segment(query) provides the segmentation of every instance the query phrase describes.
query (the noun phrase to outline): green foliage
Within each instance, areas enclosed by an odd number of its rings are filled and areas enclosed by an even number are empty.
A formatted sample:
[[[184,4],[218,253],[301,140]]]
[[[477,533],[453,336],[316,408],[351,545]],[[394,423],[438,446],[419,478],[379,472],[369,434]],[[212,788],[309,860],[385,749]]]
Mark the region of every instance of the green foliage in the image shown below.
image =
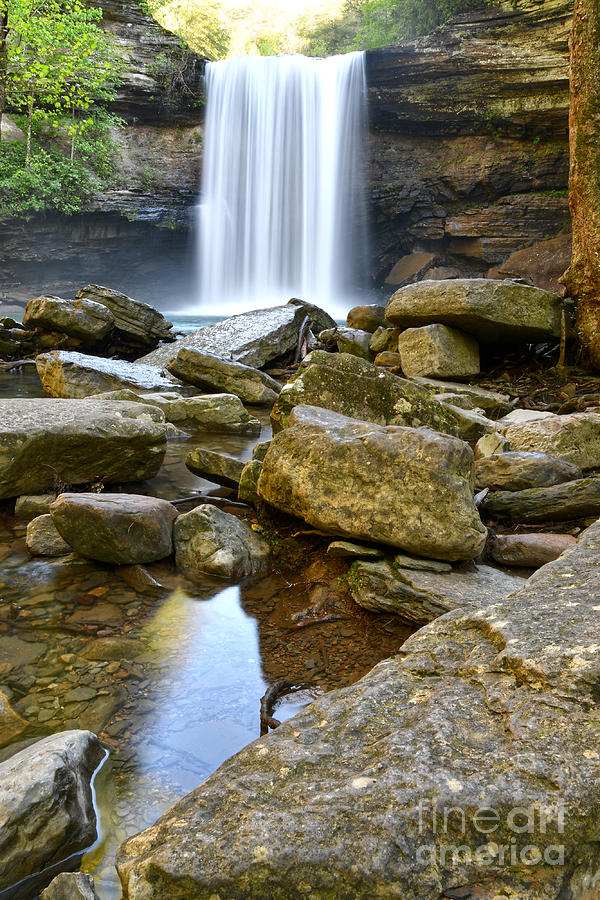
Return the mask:
[[[77,213],[92,195],[113,182],[115,170],[114,164],[115,146],[110,136],[110,129],[121,120],[99,111],[92,118],[92,124],[78,141],[76,158],[72,160],[64,153],[69,140],[68,129],[55,120],[50,127],[42,116],[37,116],[33,126],[31,159],[28,167],[24,164],[27,150],[24,142],[0,142],[0,217],[28,216],[44,210],[53,210],[67,214]]]
[[[197,73],[198,61],[197,55],[182,42],[179,47],[157,54],[152,63],[148,68],[148,73],[161,86],[162,92],[161,97],[163,104],[167,107],[176,107],[184,96],[193,105],[200,105],[202,101],[202,94],[198,93],[198,85],[199,81]]]
[[[144,10],[152,15],[161,24],[183,39],[189,48],[197,54],[211,60],[223,59],[227,54],[229,47],[229,33],[221,18],[221,12],[219,4],[210,0],[141,0],[140,4]]]

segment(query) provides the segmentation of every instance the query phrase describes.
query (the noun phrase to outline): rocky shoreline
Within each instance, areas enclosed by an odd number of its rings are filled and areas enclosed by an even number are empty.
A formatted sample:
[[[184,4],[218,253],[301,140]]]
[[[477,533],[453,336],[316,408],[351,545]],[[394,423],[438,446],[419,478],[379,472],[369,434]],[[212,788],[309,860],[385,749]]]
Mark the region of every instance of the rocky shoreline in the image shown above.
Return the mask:
[[[600,751],[595,730],[595,611],[600,505],[600,397],[598,383],[573,367],[553,374],[556,398],[531,402],[538,349],[553,348],[569,337],[569,308],[557,295],[514,281],[455,279],[411,284],[395,292],[386,307],[356,307],[342,329],[318,308],[299,301],[235,316],[187,335],[177,335],[158,312],[113,290],[88,284],[73,300],[42,296],[29,303],[22,323],[3,319],[5,371],[35,364],[45,398],[0,400],[0,494],[8,510],[27,522],[26,549],[36,558],[85,560],[151,583],[144,567],[158,562],[198,584],[215,577],[230,583],[257,577],[280,565],[282,544],[310,535],[312,557],[294,559],[290,572],[319,567],[322,586],[295,624],[339,618],[338,603],[420,630],[362,679],[324,697],[235,756],[152,827],[124,842],[117,863],[125,897],[460,897],[589,898],[597,888],[594,778]],[[220,487],[219,494],[163,499],[147,496],[142,482],[160,471],[169,442],[202,432],[256,436],[269,409],[274,437],[257,443],[249,462],[198,445],[185,456],[187,469]],[[0,891],[64,858],[64,843],[39,838],[14,879],[7,863]],[[0,693],[0,744],[9,745],[27,732],[28,723]],[[514,816],[548,811],[548,829],[520,827]],[[430,811],[454,808],[451,828],[437,831]],[[43,751],[43,740],[19,751],[24,764]],[[0,792],[11,777],[13,755],[0,764]],[[510,356],[529,362],[520,375],[508,373]],[[414,817],[421,804],[430,813],[424,830]],[[496,828],[478,828],[492,808]]]

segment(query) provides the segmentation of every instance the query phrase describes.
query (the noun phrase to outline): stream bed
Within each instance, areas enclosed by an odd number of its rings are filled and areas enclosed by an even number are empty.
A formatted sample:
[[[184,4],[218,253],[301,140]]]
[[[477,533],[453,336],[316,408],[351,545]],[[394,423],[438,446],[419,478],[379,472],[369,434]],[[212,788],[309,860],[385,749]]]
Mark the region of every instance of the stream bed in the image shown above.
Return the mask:
[[[10,503],[3,503],[0,515],[0,688],[29,726],[16,744],[0,749],[0,760],[45,735],[71,728],[85,728],[97,733],[111,755],[95,781],[100,835],[96,845],[82,857],[81,869],[94,875],[101,900],[122,896],[113,861],[116,848],[124,838],[151,824],[180,798],[204,781],[223,761],[260,735],[260,699],[269,685],[286,678],[307,686],[276,708],[277,719],[284,720],[322,692],[354,682],[381,659],[394,654],[411,631],[394,616],[377,616],[347,605],[322,620],[304,622],[299,616],[327,588],[330,564],[307,559],[291,576],[289,568],[236,584],[208,577],[195,584],[176,572],[171,559],[145,567],[160,587],[139,582],[131,571],[88,561],[74,555],[55,559],[31,558],[24,543],[25,525],[16,521]],[[169,442],[165,461],[157,479],[128,489],[173,500],[221,490],[186,470],[184,456],[194,445],[225,452],[243,459],[250,458],[253,444],[270,436],[265,412],[260,439],[202,432]],[[0,397],[43,396],[35,371],[27,370],[0,376]],[[33,887],[22,896],[37,896]]]

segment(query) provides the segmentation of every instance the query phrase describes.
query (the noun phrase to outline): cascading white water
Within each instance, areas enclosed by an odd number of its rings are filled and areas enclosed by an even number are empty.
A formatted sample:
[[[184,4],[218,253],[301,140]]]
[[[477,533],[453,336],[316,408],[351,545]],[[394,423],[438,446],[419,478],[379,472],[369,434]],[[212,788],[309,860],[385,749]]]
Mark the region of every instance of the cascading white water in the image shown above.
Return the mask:
[[[364,54],[359,52],[320,60],[297,55],[280,57],[242,57],[210,64],[206,74],[207,106],[200,212],[200,310],[204,314],[230,313],[286,301],[295,296],[324,306],[333,312],[348,308],[348,293],[365,250],[365,227],[362,152],[366,97]]]

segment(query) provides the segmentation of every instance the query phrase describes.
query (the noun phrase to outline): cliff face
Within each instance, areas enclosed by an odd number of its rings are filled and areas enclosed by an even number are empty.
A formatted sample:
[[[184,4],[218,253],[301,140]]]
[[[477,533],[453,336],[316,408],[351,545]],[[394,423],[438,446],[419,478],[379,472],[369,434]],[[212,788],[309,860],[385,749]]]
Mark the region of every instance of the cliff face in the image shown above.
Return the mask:
[[[434,264],[476,274],[505,259],[512,251],[552,236],[568,224],[568,38],[572,8],[571,0],[521,0],[486,7],[480,13],[464,16],[432,35],[366,54],[371,136],[369,178],[375,254],[373,272],[381,282],[398,258],[413,251],[427,251],[435,257]]]

